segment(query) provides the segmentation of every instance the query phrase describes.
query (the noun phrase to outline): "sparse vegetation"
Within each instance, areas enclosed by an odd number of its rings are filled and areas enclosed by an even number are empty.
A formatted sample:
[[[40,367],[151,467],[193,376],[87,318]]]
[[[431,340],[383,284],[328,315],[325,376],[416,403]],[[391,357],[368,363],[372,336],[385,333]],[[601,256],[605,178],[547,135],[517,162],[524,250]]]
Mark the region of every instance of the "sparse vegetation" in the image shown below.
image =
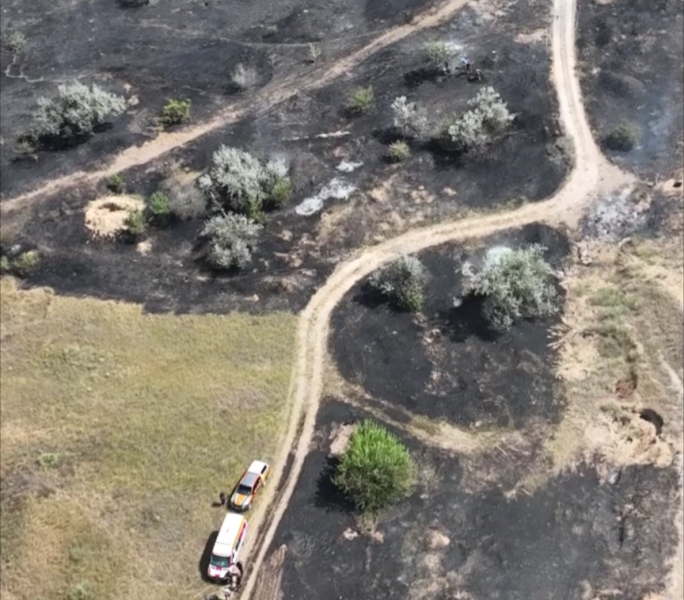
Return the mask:
[[[407,159],[410,155],[410,149],[407,143],[404,141],[399,140],[394,142],[390,144],[387,152],[387,156],[390,161],[395,162],[401,162]]]
[[[367,514],[374,515],[406,496],[410,492],[413,482],[413,464],[408,449],[392,434],[382,427],[371,421],[364,421],[351,436],[348,448],[341,458],[334,481],[337,486],[350,497],[359,510]]]
[[[206,212],[207,201],[204,195],[194,181],[188,183],[175,185],[166,191],[168,198],[170,213],[180,220],[187,220],[202,217]]]
[[[4,42],[4,46],[7,51],[13,54],[20,54],[24,50],[27,41],[24,33],[18,30],[14,30],[9,32]]]
[[[409,102],[405,96],[396,97],[391,106],[393,114],[393,125],[398,132],[405,136],[413,135],[420,136],[424,132],[427,122],[425,111],[419,108],[415,102]]]
[[[95,600],[96,598],[95,587],[89,582],[86,581],[70,585],[68,600]]]
[[[125,181],[121,175],[115,174],[110,177],[107,183],[107,188],[112,192],[116,194],[123,194],[125,191]]]
[[[440,134],[442,138],[447,138],[447,142],[456,150],[462,152],[482,150],[497,135],[501,134],[514,120],[514,115],[510,112],[498,93],[491,87],[483,87],[469,104],[472,108],[459,118],[443,123]]]
[[[374,92],[372,86],[366,87],[359,87],[353,90],[347,102],[346,107],[347,112],[352,115],[357,115],[367,112],[374,105]]]
[[[218,209],[224,208],[231,212],[242,214],[254,219],[261,219],[262,211],[278,207],[289,198],[291,191],[288,165],[282,160],[272,160],[265,163],[247,152],[239,149],[222,146],[213,155],[211,168],[199,178],[198,185],[211,203]]]
[[[517,320],[540,318],[554,313],[557,309],[557,294],[552,280],[554,271],[544,258],[545,247],[532,245],[526,248],[512,250],[508,249],[494,254],[488,254],[481,269],[476,272],[470,263],[463,266],[464,292],[485,297],[484,314],[496,329],[508,330]]]
[[[11,263],[10,258],[4,255],[0,257],[0,273],[7,273],[11,271]]]
[[[72,84],[59,85],[57,95],[51,98],[38,98],[39,109],[34,119],[32,132],[38,137],[76,138],[92,134],[95,127],[106,122],[107,118],[117,116],[124,112],[126,105],[124,98],[106,91],[94,84],[89,87],[78,82]]]
[[[200,235],[204,242],[204,255],[208,263],[216,269],[226,270],[235,268],[242,269],[251,261],[251,255],[255,245],[262,226],[245,216],[229,213],[230,214],[216,215],[208,220]]]
[[[152,194],[148,199],[146,209],[152,218],[157,220],[166,218],[170,213],[169,199],[163,192],[157,191]]]
[[[39,143],[35,135],[29,133],[18,136],[15,143],[14,150],[18,157],[25,158],[31,157],[38,151]]]
[[[322,54],[322,50],[318,44],[310,43],[308,46],[308,62],[313,63],[317,63],[320,58]]]
[[[407,255],[401,255],[398,259],[379,269],[370,277],[370,286],[385,296],[402,310],[413,312],[421,311],[424,301],[424,289],[427,279],[427,273],[422,263],[415,257]]]
[[[425,43],[424,48],[426,59],[430,62],[432,66],[439,67],[443,66],[445,62],[448,62],[451,57],[451,52],[445,42],[441,41],[432,41]]]
[[[44,452],[39,455],[37,461],[39,465],[43,468],[52,468],[56,467],[59,463],[61,459],[60,453],[54,452]]]
[[[605,137],[604,142],[605,146],[612,151],[625,152],[631,151],[638,143],[640,136],[640,132],[638,128],[634,123],[628,121],[624,121],[616,127]]]
[[[11,261],[11,270],[19,276],[24,277],[28,275],[36,269],[40,262],[40,253],[36,250],[30,250],[20,254],[20,255]]]
[[[258,80],[258,74],[255,68],[247,66],[241,63],[239,63],[231,74],[231,81],[235,87],[242,91],[249,89],[255,86]]]
[[[129,211],[124,223],[125,229],[130,236],[137,237],[143,234],[145,230],[145,220],[143,211],[139,209]]]
[[[183,123],[190,119],[190,110],[192,104],[190,100],[183,100],[169,99],[163,108],[160,120],[163,126],[171,126]]]

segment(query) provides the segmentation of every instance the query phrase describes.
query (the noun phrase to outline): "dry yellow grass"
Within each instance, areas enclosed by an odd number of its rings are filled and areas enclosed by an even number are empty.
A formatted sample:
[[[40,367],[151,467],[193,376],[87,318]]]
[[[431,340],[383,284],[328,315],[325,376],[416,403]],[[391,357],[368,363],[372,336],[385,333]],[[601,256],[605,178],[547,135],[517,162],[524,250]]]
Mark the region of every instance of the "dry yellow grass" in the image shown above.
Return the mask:
[[[288,314],[211,316],[144,315],[137,305],[53,296],[49,290],[18,291],[12,278],[1,280],[2,330],[1,390],[2,558],[2,596],[8,600],[66,599],[77,585],[88,582],[92,600],[193,597],[206,587],[200,579],[199,562],[207,540],[224,513],[210,504],[222,489],[228,491],[248,461],[257,457],[272,459],[287,418],[287,398],[297,317]]]

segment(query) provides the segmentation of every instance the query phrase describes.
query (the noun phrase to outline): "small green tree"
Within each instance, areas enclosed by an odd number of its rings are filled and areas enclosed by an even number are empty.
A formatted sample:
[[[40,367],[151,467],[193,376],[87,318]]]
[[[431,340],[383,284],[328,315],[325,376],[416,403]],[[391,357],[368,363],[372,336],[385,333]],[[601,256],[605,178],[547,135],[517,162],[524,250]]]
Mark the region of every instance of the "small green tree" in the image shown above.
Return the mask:
[[[635,147],[639,140],[640,132],[638,128],[635,124],[628,121],[623,121],[608,134],[604,139],[604,143],[607,148],[614,151],[623,152],[629,152]]]
[[[374,100],[374,92],[372,86],[366,87],[359,87],[353,90],[346,104],[346,109],[349,114],[354,115],[360,114],[368,111],[373,106]]]
[[[182,123],[188,121],[190,118],[191,100],[181,100],[169,99],[163,108],[160,120],[164,126],[170,126]]]
[[[364,421],[352,435],[347,449],[343,455],[333,481],[354,503],[363,512],[371,515],[376,514],[407,495],[410,491],[413,484],[413,463],[408,450],[395,436],[382,427],[371,421]]]
[[[373,273],[370,279],[370,286],[391,300],[399,309],[411,312],[417,312],[422,308],[424,301],[424,289],[427,279],[426,270],[420,261],[413,256],[401,255],[397,259]]]
[[[168,216],[170,212],[169,198],[162,192],[156,191],[148,199],[146,208],[150,215],[151,216],[156,219],[162,219]]]
[[[553,314],[557,309],[557,294],[552,280],[554,271],[544,259],[545,248],[539,245],[533,245],[526,248],[503,251],[488,255],[480,271],[476,272],[470,265],[465,265],[462,271],[464,276],[464,293],[471,293],[485,297],[484,314],[497,329],[508,330],[517,320],[537,318]]]

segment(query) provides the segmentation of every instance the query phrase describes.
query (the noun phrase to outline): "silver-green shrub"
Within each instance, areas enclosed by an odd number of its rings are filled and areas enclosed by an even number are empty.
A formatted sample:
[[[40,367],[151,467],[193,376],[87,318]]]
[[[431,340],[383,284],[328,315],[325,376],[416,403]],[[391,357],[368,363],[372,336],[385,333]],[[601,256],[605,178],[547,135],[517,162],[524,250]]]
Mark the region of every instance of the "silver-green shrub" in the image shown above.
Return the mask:
[[[210,265],[217,269],[229,269],[233,268],[242,269],[251,261],[251,255],[262,227],[251,219],[243,215],[229,213],[214,216],[208,220],[200,235],[204,242],[204,255]]]

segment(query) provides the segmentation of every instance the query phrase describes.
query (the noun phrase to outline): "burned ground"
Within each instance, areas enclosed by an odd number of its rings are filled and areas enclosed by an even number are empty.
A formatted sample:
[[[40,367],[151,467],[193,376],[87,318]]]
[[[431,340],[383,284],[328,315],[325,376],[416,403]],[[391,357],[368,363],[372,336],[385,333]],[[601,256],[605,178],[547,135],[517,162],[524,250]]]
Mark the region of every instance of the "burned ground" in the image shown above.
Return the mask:
[[[609,156],[619,164],[649,178],[658,175],[667,179],[673,170],[681,167],[682,153],[681,139],[683,126],[682,97],[684,90],[684,77],[681,66],[682,51],[682,3],[675,0],[628,0],[621,2],[583,0],[578,3],[578,25],[577,44],[581,69],[581,80],[587,112],[598,139],[603,139],[622,121],[632,122],[640,132],[640,138],[635,148],[627,153],[611,152],[607,150]]]
[[[491,330],[481,312],[481,304],[477,298],[466,298],[461,306],[454,308],[454,299],[461,296],[462,279],[459,270],[463,262],[494,246],[516,247],[538,242],[548,248],[547,259],[556,269],[561,266],[569,250],[568,240],[561,233],[545,226],[531,225],[520,230],[483,240],[476,249],[448,244],[427,250],[419,255],[429,273],[425,306],[420,316],[395,310],[368,288],[367,281],[361,281],[350,291],[333,316],[330,346],[341,375],[375,397],[410,412],[460,425],[482,424],[521,428],[529,418],[538,417],[550,422],[556,419],[562,407],[553,372],[555,353],[549,346],[551,328],[560,321],[557,317],[537,322],[522,322],[503,335]]]
[[[625,468],[615,485],[601,484],[592,466],[558,475],[532,494],[509,497],[495,482],[489,489],[470,494],[461,487],[461,471],[468,458],[427,449],[411,439],[403,440],[418,459],[418,485],[412,496],[377,519],[372,536],[360,529],[356,518],[331,492],[326,473],[332,426],[367,417],[366,413],[329,397],[319,411],[317,443],[307,458],[300,480],[272,547],[287,547],[281,586],[284,599],[351,598],[527,598],[550,597],[578,600],[588,593],[611,590],[630,600],[638,600],[660,590],[676,540],[671,525],[674,513],[673,499],[677,490],[677,473],[672,469],[658,469],[650,466]]]
[[[513,201],[538,200],[551,194],[563,180],[567,167],[565,151],[555,134],[556,101],[549,80],[548,46],[543,35],[549,19],[549,6],[535,0],[514,6],[494,20],[486,7],[464,8],[452,23],[389,46],[360,65],[344,82],[335,81],[309,93],[300,93],[270,110],[258,111],[235,124],[218,129],[154,162],[122,172],[128,192],[145,196],[155,191],[171,162],[194,172],[206,169],[213,151],[222,143],[243,148],[261,156],[280,155],[291,160],[296,192],[289,206],[269,216],[251,268],[238,275],[216,275],[204,270],[193,249],[200,223],[178,224],[147,231],[148,251],[142,256],[132,245],[91,240],[83,224],[82,206],[105,193],[104,182],[65,193],[41,204],[27,220],[18,241],[42,250],[41,267],[27,279],[29,284],[50,285],[59,293],[91,295],[144,303],[150,310],[221,312],[233,309],[256,311],[302,308],[336,263],[351,250],[419,224],[455,217],[473,209],[491,210]],[[518,117],[513,129],[481,158],[438,155],[424,144],[415,143],[411,159],[401,166],[388,165],[384,158],[391,117],[389,106],[396,96],[405,95],[425,107],[433,125],[446,116],[462,112],[480,87],[454,75],[446,78],[433,73],[418,84],[408,75],[425,72],[424,42],[442,38],[482,68],[487,84],[495,87]],[[331,200],[318,215],[300,216],[294,208],[335,180],[356,189],[348,200]],[[375,88],[375,107],[367,114],[350,120],[342,111],[351,88],[370,84]],[[16,163],[5,169],[10,187],[17,176],[35,179],[34,168],[42,169],[43,154],[38,163]],[[83,146],[67,152],[87,152],[98,136]],[[344,163],[362,163],[352,172],[343,172]],[[342,137],[315,137],[341,131]]]

